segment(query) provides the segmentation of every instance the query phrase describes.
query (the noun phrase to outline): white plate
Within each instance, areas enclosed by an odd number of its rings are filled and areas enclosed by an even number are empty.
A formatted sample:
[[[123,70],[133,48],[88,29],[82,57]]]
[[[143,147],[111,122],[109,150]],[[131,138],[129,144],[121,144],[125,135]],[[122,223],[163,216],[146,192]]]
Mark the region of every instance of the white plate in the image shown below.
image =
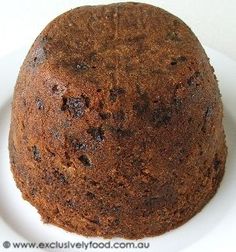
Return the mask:
[[[149,238],[135,241],[135,246],[140,242],[150,242],[150,249],[140,249],[143,251],[159,251],[163,252],[192,251],[208,251],[219,251],[220,246],[228,245],[228,251],[236,251],[236,246],[234,242],[234,235],[236,232],[236,187],[234,184],[236,180],[236,108],[236,102],[235,98],[236,90],[236,62],[217,52],[211,49],[206,49],[212,64],[215,68],[223,98],[225,115],[224,122],[227,138],[227,143],[229,150],[227,162],[226,172],[220,188],[216,195],[202,211],[185,224],[178,228],[159,237]],[[98,242],[107,242],[107,240],[96,238],[88,238],[70,233],[51,225],[41,223],[40,217],[35,208],[21,198],[21,193],[16,187],[9,168],[8,149],[8,137],[11,99],[15,82],[20,65],[25,55],[26,50],[21,50],[6,56],[0,60],[0,69],[1,73],[0,78],[0,251],[16,251],[11,244],[11,248],[7,250],[3,248],[3,241],[15,242],[19,241],[44,242],[62,242],[68,241],[87,242],[91,241]],[[112,239],[111,242],[127,242],[127,240],[117,239]],[[124,249],[121,251],[138,251],[138,249]],[[76,251],[76,249],[65,249],[65,251]],[[64,251],[61,249],[55,249],[52,251]],[[111,249],[107,249],[104,251],[116,251]]]

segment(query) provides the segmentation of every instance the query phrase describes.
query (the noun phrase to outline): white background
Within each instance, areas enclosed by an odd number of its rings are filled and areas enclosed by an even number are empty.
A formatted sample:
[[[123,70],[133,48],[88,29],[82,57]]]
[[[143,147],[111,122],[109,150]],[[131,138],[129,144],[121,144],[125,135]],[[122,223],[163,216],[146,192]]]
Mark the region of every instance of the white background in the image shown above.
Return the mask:
[[[204,45],[211,47],[226,54],[230,57],[236,60],[236,0],[170,0],[148,1],[143,0],[142,2],[150,3],[162,7],[183,19],[193,30]],[[0,0],[0,56],[22,46],[30,46],[36,37],[49,21],[59,14],[74,7],[81,5],[102,4],[109,3],[115,1],[99,0]]]
[[[159,6],[178,16],[188,24],[204,45],[211,47],[225,54],[236,61],[236,0],[161,0],[157,1],[142,1]],[[69,0],[0,0],[0,56],[5,55],[13,51],[22,47],[29,48],[38,34],[45,26],[48,22],[58,15],[72,8],[81,5],[102,4],[113,2],[104,0],[103,1]],[[231,226],[226,232],[222,239],[215,239],[214,232],[206,237],[202,240],[192,245],[192,247],[185,250],[187,252],[211,251],[218,252],[236,252],[236,241],[235,226]],[[236,209],[232,209],[230,213],[234,219]],[[235,236],[235,244],[232,243]],[[1,83],[0,86],[3,87]]]

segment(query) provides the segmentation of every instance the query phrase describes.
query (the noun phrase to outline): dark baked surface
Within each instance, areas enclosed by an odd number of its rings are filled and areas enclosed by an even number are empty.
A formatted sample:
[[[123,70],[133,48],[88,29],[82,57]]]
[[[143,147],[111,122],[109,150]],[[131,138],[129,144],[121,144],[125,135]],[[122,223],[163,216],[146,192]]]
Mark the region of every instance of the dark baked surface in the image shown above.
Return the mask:
[[[227,149],[222,124],[222,106],[217,81],[204,50],[191,30],[178,18],[159,8],[147,4],[121,3],[103,6],[86,6],[74,9],[59,16],[48,25],[37,38],[22,65],[16,85],[12,108],[12,115],[9,144],[11,167],[16,183],[24,198],[37,208],[44,221],[57,225],[67,230],[88,236],[139,238],[161,234],[182,224],[199,212],[215,193],[223,176]]]

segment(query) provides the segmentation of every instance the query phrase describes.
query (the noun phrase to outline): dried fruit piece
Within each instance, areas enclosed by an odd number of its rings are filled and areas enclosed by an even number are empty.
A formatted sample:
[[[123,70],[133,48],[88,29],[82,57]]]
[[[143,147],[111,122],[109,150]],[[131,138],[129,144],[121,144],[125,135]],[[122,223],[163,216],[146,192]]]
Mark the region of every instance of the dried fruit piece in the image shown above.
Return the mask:
[[[99,142],[104,140],[104,130],[100,127],[91,127],[87,130],[87,134],[88,132],[93,138],[95,140]]]
[[[44,103],[42,99],[38,98],[36,100],[36,105],[39,110],[45,109],[44,108]]]
[[[33,157],[35,161],[40,162],[41,160],[41,154],[38,148],[34,145],[32,148]]]
[[[91,167],[92,165],[92,164],[89,158],[85,155],[81,155],[79,158],[79,159],[84,166],[87,167]]]
[[[87,64],[83,63],[80,63],[76,65],[76,68],[78,71],[79,72],[85,71],[89,69],[89,66]]]
[[[62,110],[64,111],[67,110],[75,117],[81,118],[84,115],[85,109],[89,107],[89,98],[82,95],[83,96],[77,97],[67,97],[69,98],[64,97],[63,100]]]
[[[77,149],[77,151],[80,150],[86,150],[87,146],[85,143],[80,142],[76,139],[73,139],[72,142],[72,144],[76,151]]]

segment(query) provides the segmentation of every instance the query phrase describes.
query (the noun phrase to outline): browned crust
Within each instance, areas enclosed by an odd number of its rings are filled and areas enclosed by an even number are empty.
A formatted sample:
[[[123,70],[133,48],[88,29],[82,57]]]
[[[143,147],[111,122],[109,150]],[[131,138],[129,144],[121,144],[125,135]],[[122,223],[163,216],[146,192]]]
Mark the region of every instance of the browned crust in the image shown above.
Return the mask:
[[[199,211],[214,195],[223,176],[226,156],[225,138],[222,123],[222,105],[216,79],[207,57],[198,40],[192,32],[181,20],[161,9],[147,4],[122,3],[103,6],[83,7],[74,9],[58,17],[47,26],[35,41],[23,64],[16,84],[12,108],[12,117],[9,144],[11,167],[16,183],[24,198],[37,208],[44,221],[57,225],[67,230],[88,236],[119,237],[134,239],[161,234],[184,223]]]

